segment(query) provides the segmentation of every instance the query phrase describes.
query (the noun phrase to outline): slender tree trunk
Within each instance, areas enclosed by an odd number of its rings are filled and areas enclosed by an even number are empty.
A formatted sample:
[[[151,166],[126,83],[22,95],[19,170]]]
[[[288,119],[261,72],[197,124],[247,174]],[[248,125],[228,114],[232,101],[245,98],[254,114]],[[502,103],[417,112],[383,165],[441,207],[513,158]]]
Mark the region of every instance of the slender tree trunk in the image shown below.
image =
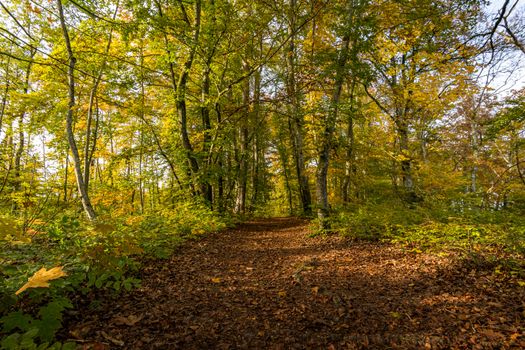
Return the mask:
[[[22,179],[21,178],[21,163],[24,150],[25,146],[24,121],[26,113],[25,108],[20,114],[18,121],[18,127],[19,141],[16,153],[15,154],[14,168],[15,182],[14,187],[17,192],[21,190]],[[25,73],[23,90],[23,94],[27,95],[29,91],[29,84],[32,67],[32,63],[30,62],[27,67]],[[31,61],[36,53],[36,50],[32,49],[30,55]]]
[[[351,84],[350,89],[350,111],[347,122],[347,136],[346,134],[348,140],[346,149],[345,172],[342,185],[342,198],[344,203],[350,203],[350,196],[352,179],[355,179],[356,173],[357,173],[355,161],[355,147],[354,124],[355,111],[354,107],[355,99],[355,94],[356,78],[354,77]]]
[[[192,45],[190,53],[182,68],[175,88],[177,112],[179,119],[182,144],[187,154],[187,158],[193,175],[197,174],[199,170],[198,162],[193,153],[193,148],[189,136],[187,124],[187,111],[186,100],[187,84],[191,68],[192,68],[197,47],[200,33],[201,7],[201,1],[197,0],[195,3],[195,14],[194,33]],[[173,64],[170,59],[170,69],[173,69]]]
[[[92,136],[91,127],[92,123],[94,102],[97,97],[97,91],[107,63],[108,54],[111,47],[113,35],[113,31],[111,29],[108,38],[104,53],[104,59],[98,72],[97,76],[93,78],[93,85],[89,97],[86,132],[85,137],[86,138],[84,152],[84,178],[86,189],[87,191],[89,187],[91,163],[96,147],[96,143],[98,124],[98,118],[97,121],[97,128]],[[112,19],[115,20],[119,7],[119,0],[116,5]],[[90,149],[90,143],[91,137],[93,137],[93,145]],[[97,117],[98,115],[98,102],[97,104]]]
[[[194,177],[198,175],[199,171],[199,165],[192,146],[188,131],[186,96],[187,92],[187,85],[190,71],[193,65],[200,35],[201,19],[201,0],[196,0],[195,5],[195,17],[193,25],[193,36],[189,55],[182,66],[178,79],[176,77],[174,64],[172,60],[172,54],[169,48],[169,41],[166,33],[164,34],[165,50],[168,56],[169,72],[173,94],[175,101],[178,119],[180,127],[180,136],[186,155],[186,159],[189,165],[190,187],[193,193],[195,190]],[[160,18],[164,17],[160,2],[156,0],[155,3],[159,12]],[[185,15],[185,21],[188,26],[191,25],[188,17]],[[181,2],[181,8],[184,9],[184,7]]]
[[[241,123],[239,131],[239,156],[237,186],[237,193],[235,205],[235,214],[244,214],[246,209],[246,197],[247,187],[248,165],[248,122],[250,111],[250,79],[245,79],[243,86],[243,114],[241,119]],[[243,62],[244,71],[248,72],[249,70],[248,62]]]
[[[84,181],[80,158],[73,132],[73,110],[75,107],[75,77],[74,75],[76,60],[72,50],[68,32],[65,22],[63,9],[61,0],[56,1],[59,12],[60,23],[68,54],[68,89],[69,101],[66,119],[66,129],[69,146],[72,152],[73,162],[79,193],[84,210],[89,220],[93,221],[96,219],[96,215],[89,198],[86,186]]]
[[[288,156],[284,145],[277,145],[277,149],[282,165],[286,191],[289,210],[289,215],[293,215],[294,213],[293,198],[293,194],[290,183],[290,171],[288,165]]]
[[[287,75],[287,94],[290,101],[289,110],[289,127],[291,135],[296,174],[297,175],[302,212],[303,215],[310,216],[312,213],[312,202],[309,184],[309,180],[306,171],[304,152],[303,130],[304,120],[300,105],[301,99],[296,88],[296,53],[295,42],[296,20],[296,0],[290,0],[289,5],[289,18],[290,24],[288,28],[288,33],[290,37],[288,47],[286,53]]]
[[[408,126],[403,117],[396,119],[400,121],[396,124],[397,128],[397,132],[399,137],[399,147],[400,153],[402,157],[401,164],[401,172],[403,189],[409,194],[414,192],[414,184],[412,174],[412,163],[409,152],[409,135]]]
[[[21,189],[22,180],[21,177],[21,162],[23,153],[25,146],[25,136],[23,128],[24,122],[25,112],[22,112],[19,118],[18,123],[18,143],[14,161],[14,177],[15,175],[14,190],[18,193]]]
[[[420,141],[420,148],[421,158],[424,163],[428,163],[428,156],[427,141],[428,143],[427,136],[424,126],[422,126],[421,129],[418,134]]]
[[[202,170],[204,177],[201,181],[201,191],[206,202],[213,209],[213,191],[209,171],[211,164],[210,145],[211,147],[211,126],[210,111],[208,102],[210,90],[210,74],[211,70],[210,65],[211,58],[207,63],[203,73],[202,97],[201,100],[201,114],[204,132],[203,139],[203,154],[206,156],[205,165]]]
[[[264,165],[264,157],[261,153],[260,135],[261,131],[258,126],[260,122],[260,108],[261,86],[261,73],[258,69],[254,74],[253,95],[254,99],[253,104],[253,125],[257,126],[254,129],[252,151],[253,156],[251,181],[253,189],[251,199],[251,208],[255,209],[259,203],[260,188],[263,186],[264,177],[263,179],[261,175],[261,169]]]
[[[330,151],[332,147],[332,141],[338,114],[338,110],[343,86],[346,74],[345,72],[349,53],[350,35],[346,33],[342,41],[342,45],[337,59],[336,74],[333,91],[328,112],[324,122],[325,126],[323,134],[321,137],[321,146],[318,157],[318,165],[316,177],[317,183],[316,190],[318,211],[317,209],[317,216],[319,220],[320,230],[331,229],[328,220],[329,214],[328,191],[328,185],[327,180],[330,157]]]
[[[144,195],[143,174],[143,157],[144,137],[143,132],[141,127],[140,133],[140,137],[139,156],[139,167],[138,171],[139,175],[139,189],[140,209],[140,213],[144,213],[144,199],[145,193]]]
[[[8,96],[9,96],[10,82],[9,77],[10,67],[10,63],[11,57],[8,56],[6,64],[5,71],[6,78],[4,92],[2,98],[0,109],[0,132],[1,132],[3,125],[3,121],[7,104]]]
[[[224,172],[223,168],[224,164],[224,155],[222,152],[218,156],[217,164],[219,171],[217,179],[217,198],[215,201],[217,204],[217,208],[219,213],[223,213],[225,211],[224,194],[224,178],[223,176]],[[217,121],[217,125],[221,125],[222,121],[222,117],[220,105],[217,101],[215,104],[216,117]]]
[[[10,178],[11,172],[13,168],[13,158],[12,156],[14,152],[13,137],[11,136],[12,134],[12,123],[10,123],[4,139],[2,143],[5,142],[6,146],[5,147],[7,151],[6,152],[8,159],[8,168],[4,176],[2,183],[0,187],[0,193],[2,193],[6,186]]]
[[[471,177],[470,192],[476,193],[478,189],[477,186],[478,168],[477,164],[478,160],[479,140],[478,133],[478,127],[473,117],[471,123],[471,131],[470,129],[471,137],[471,143],[473,163],[470,176]]]
[[[84,159],[84,175],[83,175],[85,183],[86,189],[89,188],[90,172],[90,150],[91,128],[93,116],[93,108],[94,100],[97,88],[99,83],[99,79],[102,77],[100,73],[99,76],[94,79],[94,83],[92,88],[90,92],[88,108],[87,121],[86,131],[85,136]]]
[[[66,149],[65,156],[64,175],[63,192],[64,196],[63,199],[64,203],[68,203],[68,182],[69,162],[69,144],[68,144]]]
[[[140,95],[140,121],[139,119],[140,126],[139,130],[140,134],[140,140],[139,163],[139,183],[140,205],[140,212],[144,214],[145,206],[145,191],[143,171],[144,163],[144,154],[143,149],[144,145],[145,107],[145,94],[144,77],[144,73],[142,68],[144,64],[143,44],[141,40],[140,55],[140,62],[141,66],[140,75],[140,88],[141,86]]]

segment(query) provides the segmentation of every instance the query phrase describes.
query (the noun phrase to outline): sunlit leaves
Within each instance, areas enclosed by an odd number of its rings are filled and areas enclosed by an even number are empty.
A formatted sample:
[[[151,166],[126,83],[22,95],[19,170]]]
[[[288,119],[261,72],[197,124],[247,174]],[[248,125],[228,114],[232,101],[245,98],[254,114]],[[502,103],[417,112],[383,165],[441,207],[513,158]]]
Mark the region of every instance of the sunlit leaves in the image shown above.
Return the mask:
[[[49,270],[43,267],[39,270],[31,277],[29,279],[27,283],[18,290],[15,294],[17,295],[29,288],[45,288],[50,286],[49,281],[63,277],[68,275],[62,270],[62,267],[55,267]]]

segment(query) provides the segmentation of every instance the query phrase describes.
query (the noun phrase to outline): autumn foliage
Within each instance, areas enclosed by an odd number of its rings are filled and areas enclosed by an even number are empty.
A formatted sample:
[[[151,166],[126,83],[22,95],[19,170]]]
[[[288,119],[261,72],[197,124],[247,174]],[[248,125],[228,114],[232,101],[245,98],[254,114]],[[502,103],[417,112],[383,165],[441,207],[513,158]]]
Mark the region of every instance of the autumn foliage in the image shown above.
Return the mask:
[[[75,347],[60,330],[76,311],[140,288],[144,269],[172,257],[182,245],[254,217],[298,216],[311,221],[308,237],[332,235],[354,242],[387,243],[416,254],[447,254],[496,269],[512,280],[505,291],[523,287],[523,258],[525,251],[525,88],[519,78],[524,55],[524,29],[520,2],[505,1],[496,13],[480,0],[395,0],[171,1],[8,0],[0,3],[0,320],[1,347],[8,349],[55,349]],[[211,273],[207,281],[219,289],[225,280]],[[310,291],[320,298],[322,287],[314,285]],[[119,320],[123,325],[140,322],[126,317]],[[110,344],[124,346],[115,338],[107,334]],[[286,301],[290,292],[276,295]],[[393,320],[403,316],[392,309]]]

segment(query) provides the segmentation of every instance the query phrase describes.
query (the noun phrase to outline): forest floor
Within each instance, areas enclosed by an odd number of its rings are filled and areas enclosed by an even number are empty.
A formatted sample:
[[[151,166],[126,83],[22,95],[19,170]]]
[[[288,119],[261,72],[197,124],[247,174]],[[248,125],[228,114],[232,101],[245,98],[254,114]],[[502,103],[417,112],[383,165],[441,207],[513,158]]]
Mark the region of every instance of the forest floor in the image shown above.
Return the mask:
[[[525,349],[525,288],[503,273],[494,272],[494,267],[474,265],[454,254],[417,253],[391,244],[352,241],[336,236],[308,238],[308,222],[292,218],[276,218],[247,222],[235,228],[185,243],[170,260],[150,261],[142,271],[142,287],[117,298],[105,297],[86,305],[65,320],[66,327],[62,334],[63,339],[75,339],[87,349],[123,348],[128,349],[303,349],[307,348],[340,349]]]

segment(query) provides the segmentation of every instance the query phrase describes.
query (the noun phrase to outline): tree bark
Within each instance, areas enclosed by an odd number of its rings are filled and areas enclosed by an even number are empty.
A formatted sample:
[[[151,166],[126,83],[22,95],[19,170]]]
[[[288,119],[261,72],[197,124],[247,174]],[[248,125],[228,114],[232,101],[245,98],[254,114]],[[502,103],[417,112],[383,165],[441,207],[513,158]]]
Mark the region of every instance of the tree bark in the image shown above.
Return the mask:
[[[186,159],[189,165],[190,185],[193,192],[195,187],[194,178],[199,172],[199,164],[194,154],[194,150],[190,140],[188,130],[186,96],[188,79],[190,71],[193,65],[200,34],[201,20],[201,0],[196,0],[195,5],[194,33],[189,55],[184,63],[177,79],[176,77],[174,64],[171,57],[172,54],[169,48],[168,36],[164,33],[165,49],[168,56],[168,60],[170,79],[176,106],[178,120],[180,125],[180,136],[186,155]],[[160,2],[156,0],[155,3],[159,12],[159,15],[162,19],[164,16]],[[179,4],[184,13],[186,12],[181,1]],[[186,24],[190,25],[189,19],[186,15]]]
[[[312,213],[312,203],[308,177],[306,173],[303,140],[303,130],[304,120],[300,105],[300,97],[296,87],[297,83],[295,74],[296,64],[295,33],[296,29],[296,0],[290,0],[289,20],[290,22],[288,29],[289,41],[288,48],[286,52],[287,74],[287,92],[290,103],[289,112],[289,125],[291,136],[296,173],[298,181],[301,206],[303,215],[310,216]]]
[[[25,107],[24,110],[20,112],[20,115],[18,121],[18,134],[19,134],[17,150],[15,154],[14,167],[14,175],[15,177],[14,188],[17,192],[21,191],[21,186],[22,182],[21,175],[21,166],[22,158],[25,146],[24,121],[26,113]],[[27,95],[29,91],[29,84],[32,67],[32,62],[29,62],[25,72],[23,91],[22,91],[24,95]],[[37,50],[31,49],[30,59],[32,60]]]
[[[251,199],[251,208],[255,209],[259,203],[260,190],[264,182],[264,178],[262,178],[261,169],[264,165],[264,157],[262,154],[262,149],[260,139],[260,131],[258,125],[259,125],[260,111],[261,83],[261,73],[258,69],[254,74],[254,82],[253,93],[254,97],[253,106],[253,125],[257,126],[254,131],[252,149],[253,160],[252,165],[252,179],[251,181],[253,189]]]
[[[350,203],[350,196],[352,179],[354,179],[357,172],[355,162],[355,149],[354,122],[355,113],[354,106],[355,94],[356,78],[353,78],[350,88],[350,115],[348,116],[347,127],[347,136],[346,134],[348,140],[346,150],[345,170],[345,174],[343,179],[342,190],[342,198],[344,203]]]
[[[176,101],[177,113],[179,118],[180,128],[180,134],[183,148],[185,149],[188,162],[193,176],[197,175],[199,171],[199,167],[189,136],[187,124],[187,113],[186,96],[188,77],[194,61],[200,33],[201,11],[201,0],[196,0],[195,6],[194,35],[191,49],[187,59],[184,64],[175,88],[176,92]],[[170,59],[170,68],[173,72],[173,64]]]
[[[204,173],[204,177],[201,181],[201,191],[204,198],[209,207],[213,209],[213,188],[211,182],[209,171],[211,164],[210,145],[211,147],[211,126],[210,111],[208,103],[210,88],[210,76],[211,68],[210,70],[211,58],[207,63],[203,73],[203,75],[201,105],[201,114],[203,126],[203,153],[206,158],[202,172]]]
[[[239,160],[238,167],[237,190],[237,194],[235,204],[235,214],[244,214],[246,209],[247,176],[248,176],[248,120],[250,112],[250,79],[245,79],[243,86],[243,111],[241,119],[241,124],[239,130]],[[245,71],[249,71],[248,63],[246,61],[242,64]]]
[[[66,45],[68,56],[68,94],[69,100],[66,121],[66,129],[69,146],[72,152],[73,162],[79,193],[83,208],[89,220],[92,221],[96,220],[96,215],[91,203],[85,183],[81,167],[81,163],[79,154],[73,131],[73,110],[75,107],[75,78],[74,74],[76,61],[76,58],[73,53],[69,36],[65,21],[61,0],[56,0],[57,5],[59,12],[60,23],[64,40]]]
[[[406,122],[403,117],[399,117],[396,125],[399,138],[399,147],[400,153],[402,157],[401,164],[401,168],[402,184],[405,192],[409,194],[414,192],[414,184],[412,174],[412,162],[410,158],[409,149],[409,135],[408,126]]]
[[[321,147],[319,151],[316,177],[317,183],[316,189],[317,201],[317,215],[321,231],[330,229],[330,225],[328,221],[329,216],[328,187],[327,178],[330,159],[330,151],[332,147],[333,136],[338,115],[338,111],[342,89],[346,74],[346,69],[349,53],[350,36],[347,32],[342,39],[342,45],[337,58],[336,73],[333,92],[330,103],[329,109],[325,118],[325,126],[324,131],[321,137]]]
[[[7,103],[9,93],[10,85],[9,75],[10,67],[10,62],[11,58],[12,57],[8,56],[5,69],[5,74],[6,78],[4,92],[2,98],[0,109],[0,132],[1,132],[3,125],[3,119],[5,114],[5,110]]]

